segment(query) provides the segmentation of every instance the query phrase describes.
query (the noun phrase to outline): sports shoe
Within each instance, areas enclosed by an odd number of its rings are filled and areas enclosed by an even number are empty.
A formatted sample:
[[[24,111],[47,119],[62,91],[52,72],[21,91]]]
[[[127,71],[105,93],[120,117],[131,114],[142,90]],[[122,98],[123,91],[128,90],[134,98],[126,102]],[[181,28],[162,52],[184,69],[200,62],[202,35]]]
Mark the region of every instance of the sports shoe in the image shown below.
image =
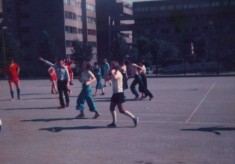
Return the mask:
[[[101,115],[98,113],[99,112],[95,113],[94,117],[92,118],[95,119],[96,119]]]
[[[112,122],[112,123],[107,125],[107,127],[113,128],[117,127],[116,123]]]
[[[86,116],[82,113],[79,114],[79,115],[74,118],[77,119],[81,119],[85,117]]]
[[[139,96],[137,96],[133,99],[135,100],[139,100]]]
[[[105,95],[104,91],[103,93],[99,94],[101,95]]]
[[[139,119],[140,118],[136,117],[133,119],[134,124],[134,128],[135,126],[136,128],[139,121]]]
[[[61,109],[65,108],[65,106],[60,106],[56,109]]]

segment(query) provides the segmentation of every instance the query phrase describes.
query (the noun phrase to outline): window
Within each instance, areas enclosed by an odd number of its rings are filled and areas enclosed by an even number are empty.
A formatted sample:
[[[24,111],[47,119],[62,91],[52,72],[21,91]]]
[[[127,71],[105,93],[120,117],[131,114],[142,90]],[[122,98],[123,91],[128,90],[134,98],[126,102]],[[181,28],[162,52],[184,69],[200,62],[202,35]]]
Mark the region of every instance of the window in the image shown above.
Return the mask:
[[[77,20],[77,15],[74,13],[65,11],[65,18],[70,19]]]
[[[87,23],[95,24],[96,23],[96,19],[91,17],[87,17]]]
[[[87,31],[88,35],[96,35],[96,30],[94,30],[88,29]]]
[[[77,34],[78,32],[77,28],[75,27],[70,26],[66,26],[65,29],[66,32],[68,33]]]
[[[86,9],[91,11],[95,11],[95,6],[90,4],[87,4],[86,7]]]

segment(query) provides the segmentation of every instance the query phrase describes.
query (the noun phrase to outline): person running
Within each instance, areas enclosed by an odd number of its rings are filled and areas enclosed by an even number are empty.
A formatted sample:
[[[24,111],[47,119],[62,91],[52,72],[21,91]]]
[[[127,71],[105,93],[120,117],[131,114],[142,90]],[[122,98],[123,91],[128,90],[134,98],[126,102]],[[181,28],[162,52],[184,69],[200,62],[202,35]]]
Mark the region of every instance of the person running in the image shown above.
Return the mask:
[[[117,127],[117,115],[115,109],[116,105],[118,108],[119,112],[129,117],[133,120],[134,124],[134,127],[136,127],[138,123],[138,117],[134,116],[130,111],[124,109],[123,104],[125,101],[123,90],[123,77],[120,71],[119,70],[119,66],[118,62],[113,62],[112,65],[110,72],[109,79],[113,80],[112,81],[113,90],[113,94],[111,98],[110,109],[110,110],[112,117],[112,123],[106,126],[111,127]]]
[[[7,64],[9,65],[4,66],[2,70],[0,68],[0,73],[5,72],[7,73],[8,77],[8,81],[10,88],[11,99],[14,100],[14,85],[16,86],[17,92],[17,97],[19,101],[20,99],[20,78],[19,80],[20,66],[16,63],[15,63],[14,59],[11,59],[9,63]]]
[[[68,71],[66,66],[65,65],[63,60],[61,59],[58,60],[56,64],[54,64],[46,60],[41,57],[39,59],[46,64],[53,67],[55,70],[57,78],[57,83],[59,96],[60,106],[59,105],[58,109],[62,109],[66,107],[69,107],[69,101],[68,88],[70,79]],[[65,97],[65,102],[64,99],[64,95]],[[66,101],[66,105],[65,103]]]
[[[104,83],[104,87],[106,87],[106,83],[108,82],[111,87],[111,83],[110,80],[106,77],[108,77],[108,73],[110,69],[110,66],[106,58],[102,61],[104,62],[102,69],[103,69],[103,75]]]
[[[97,62],[95,62],[94,65],[94,70],[93,71],[96,78],[97,84],[96,85],[96,89],[94,95],[95,97],[99,88],[100,89],[101,89],[102,92],[101,95],[105,95],[104,88],[103,89],[102,79],[101,70]]]
[[[96,80],[95,76],[94,75],[91,70],[92,68],[92,67],[88,62],[84,61],[82,66],[83,70],[81,73],[80,77],[78,77],[79,80],[82,84],[82,89],[79,95],[78,94],[76,109],[79,110],[80,110],[80,114],[76,117],[74,118],[80,119],[85,117],[84,111],[85,107],[85,102],[86,100],[90,111],[93,112],[95,112],[93,119],[97,119],[100,115],[98,111],[97,110],[92,97],[92,89],[91,84],[95,82]]]
[[[153,96],[154,97],[150,91],[145,87],[140,75],[140,73],[142,70],[143,72],[142,67],[138,66],[138,65],[133,63],[132,65],[133,67],[134,74],[134,78],[133,82],[132,82],[130,87],[132,92],[135,96],[134,100],[138,100],[139,98],[139,94],[136,89],[135,87],[138,83],[139,84],[141,88],[142,88],[146,98],[148,96],[151,98],[148,100],[152,100]]]
[[[51,93],[56,93],[57,95],[58,92],[57,87],[57,83],[56,85],[57,81],[57,78],[55,70],[53,67],[49,67],[48,72],[50,76],[51,86]]]

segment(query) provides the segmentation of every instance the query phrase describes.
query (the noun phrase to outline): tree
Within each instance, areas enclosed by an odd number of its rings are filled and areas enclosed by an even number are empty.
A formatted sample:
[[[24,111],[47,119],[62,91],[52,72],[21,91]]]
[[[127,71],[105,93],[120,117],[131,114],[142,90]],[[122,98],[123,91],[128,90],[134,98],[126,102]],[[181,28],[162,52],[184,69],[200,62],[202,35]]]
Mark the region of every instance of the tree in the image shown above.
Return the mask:
[[[158,65],[166,66],[173,63],[177,62],[179,59],[179,49],[173,44],[169,42],[164,41],[159,39],[155,39],[151,41],[150,51],[154,57],[153,57],[155,61],[157,64]]]
[[[148,38],[144,37],[141,37],[137,39],[135,45],[136,49],[137,47],[138,53],[138,60],[151,60],[151,54],[149,53],[150,51],[149,52],[150,46],[150,40]]]
[[[130,51],[130,49],[125,39],[122,35],[117,35],[117,37],[112,41],[111,48],[111,53],[112,57],[110,57],[114,60],[119,61],[117,62],[122,62],[126,57],[126,56]]]
[[[5,42],[4,44],[5,52],[1,51],[6,54],[2,54],[5,55],[5,59],[7,63],[12,59],[16,60],[19,64],[23,62],[23,60],[22,60],[24,55],[23,52],[20,47],[20,42],[12,35],[13,34],[9,32],[5,32],[3,33],[4,37],[4,42]],[[1,61],[3,62],[0,62],[1,66],[3,65],[5,61]]]
[[[73,47],[71,51],[72,51],[72,56],[75,60],[77,62],[78,66],[81,66],[83,62],[83,61],[87,61],[90,62],[94,55],[93,52],[93,47],[91,45],[87,44],[85,44],[81,42],[78,40],[74,40],[72,44],[72,48]]]

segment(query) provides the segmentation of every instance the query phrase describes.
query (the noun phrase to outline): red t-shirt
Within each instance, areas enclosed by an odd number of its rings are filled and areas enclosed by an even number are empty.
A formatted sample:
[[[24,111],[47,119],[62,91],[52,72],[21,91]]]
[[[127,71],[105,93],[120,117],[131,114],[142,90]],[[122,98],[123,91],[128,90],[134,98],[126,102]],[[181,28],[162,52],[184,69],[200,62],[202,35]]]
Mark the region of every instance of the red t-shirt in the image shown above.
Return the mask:
[[[19,81],[18,72],[18,71],[20,68],[18,64],[14,63],[9,66],[5,66],[4,69],[7,73],[8,77],[9,82],[10,81],[15,81],[13,82]]]

